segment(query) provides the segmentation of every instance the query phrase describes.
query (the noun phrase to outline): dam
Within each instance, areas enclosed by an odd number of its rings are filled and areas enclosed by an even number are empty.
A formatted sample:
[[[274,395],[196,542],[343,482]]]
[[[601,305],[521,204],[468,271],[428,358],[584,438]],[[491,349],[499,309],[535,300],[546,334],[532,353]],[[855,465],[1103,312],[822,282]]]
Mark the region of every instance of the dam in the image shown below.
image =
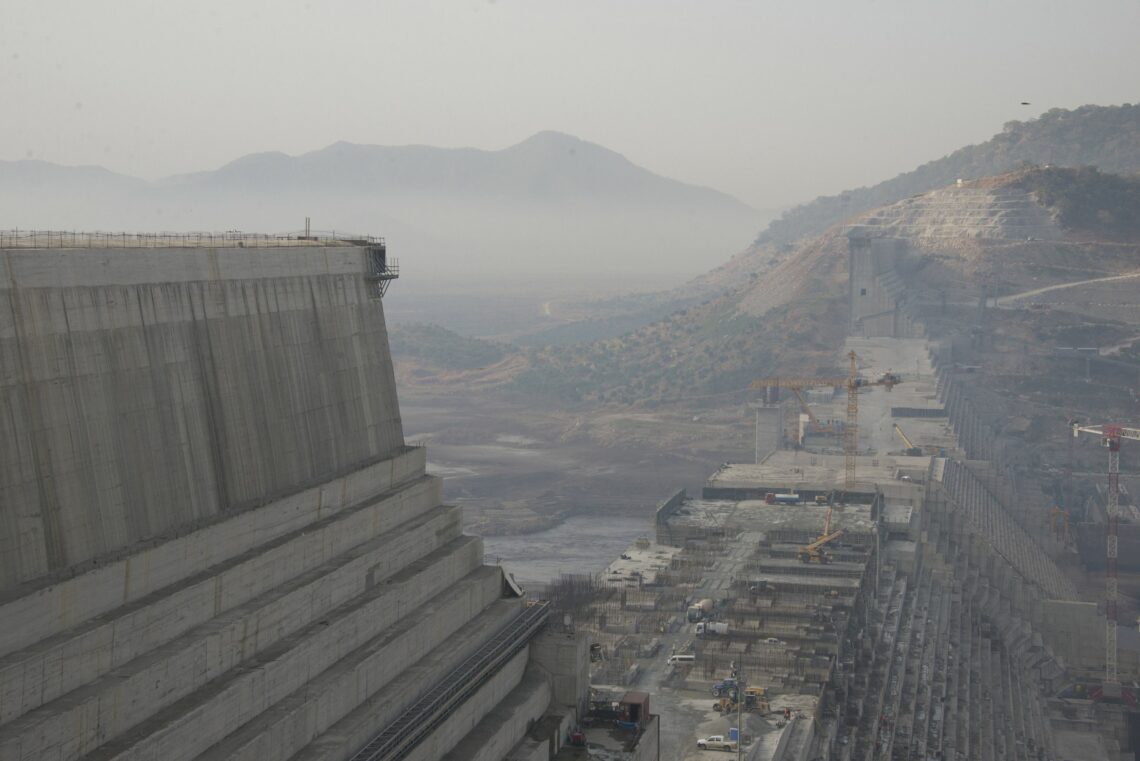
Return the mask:
[[[425,449],[405,444],[384,320],[382,293],[399,272],[382,239],[203,235],[1,234],[0,239],[0,758],[9,761],[260,759],[546,759],[556,753],[584,707],[588,691],[588,642],[548,621],[545,603],[529,601],[502,568],[483,565],[482,539],[462,534],[460,508],[443,503],[440,479],[425,473]]]

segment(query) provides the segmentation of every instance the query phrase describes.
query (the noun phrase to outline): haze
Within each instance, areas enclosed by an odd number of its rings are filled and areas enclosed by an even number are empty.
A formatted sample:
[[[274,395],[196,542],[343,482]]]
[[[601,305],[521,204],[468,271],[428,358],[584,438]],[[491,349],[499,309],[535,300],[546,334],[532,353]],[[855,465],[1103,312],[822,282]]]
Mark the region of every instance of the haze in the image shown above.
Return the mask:
[[[246,153],[276,149],[294,155],[338,141],[503,148],[542,130],[555,129],[607,146],[654,172],[732,194],[758,209],[771,209],[880,180],[995,133],[1006,120],[1029,118],[1049,108],[1135,100],[1135,72],[1140,71],[1140,6],[1131,0],[1078,3],[1029,1],[731,2],[396,2],[209,0],[191,3],[78,0],[48,3],[5,0],[0,28],[0,95],[7,117],[0,122],[0,159],[37,158],[63,164],[93,164],[147,178],[216,167]]]

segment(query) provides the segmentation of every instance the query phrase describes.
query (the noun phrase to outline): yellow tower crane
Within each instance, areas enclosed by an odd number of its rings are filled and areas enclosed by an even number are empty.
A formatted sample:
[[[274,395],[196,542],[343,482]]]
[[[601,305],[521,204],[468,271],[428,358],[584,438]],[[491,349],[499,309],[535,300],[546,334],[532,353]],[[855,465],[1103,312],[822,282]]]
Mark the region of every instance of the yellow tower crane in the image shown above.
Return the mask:
[[[901,382],[900,376],[888,371],[874,381],[858,377],[857,356],[853,350],[847,354],[850,363],[848,376],[844,378],[818,379],[802,378],[761,378],[752,382],[751,388],[755,390],[771,388],[785,388],[793,392],[814,387],[844,387],[847,391],[847,418],[844,432],[845,474],[845,484],[848,489],[854,484],[856,465],[858,407],[858,393],[860,389],[875,386],[885,387],[888,391]]]

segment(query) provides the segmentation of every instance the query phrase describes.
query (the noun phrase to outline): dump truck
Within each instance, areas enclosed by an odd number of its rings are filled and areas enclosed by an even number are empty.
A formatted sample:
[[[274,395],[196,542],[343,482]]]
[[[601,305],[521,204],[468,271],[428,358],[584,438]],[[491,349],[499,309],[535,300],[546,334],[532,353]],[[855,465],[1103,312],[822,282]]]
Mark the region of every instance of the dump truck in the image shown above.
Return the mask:
[[[727,622],[720,622],[704,621],[696,624],[693,631],[697,635],[712,634],[721,635],[726,635],[729,630],[729,626]]]
[[[715,604],[712,599],[706,598],[693,604],[688,607],[687,616],[689,622],[697,622],[709,616],[713,611]]]

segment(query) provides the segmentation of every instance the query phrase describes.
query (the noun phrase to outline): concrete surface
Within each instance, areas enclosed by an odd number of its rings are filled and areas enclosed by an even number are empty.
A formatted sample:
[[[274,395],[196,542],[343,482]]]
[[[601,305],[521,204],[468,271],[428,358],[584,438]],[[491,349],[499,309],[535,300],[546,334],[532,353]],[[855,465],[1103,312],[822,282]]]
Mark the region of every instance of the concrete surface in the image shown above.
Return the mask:
[[[404,443],[381,304],[366,278],[364,248],[345,242],[253,248],[153,247],[140,238],[138,248],[0,249],[0,402],[0,658],[0,757],[7,761],[65,761],[347,758],[501,631],[523,608],[498,567],[483,566],[483,541],[463,534],[460,508],[442,504],[441,481],[425,473],[425,452]],[[532,652],[526,644],[423,739],[413,757],[436,759],[464,740],[466,758],[501,757],[515,747],[558,698],[575,710],[585,688],[586,642],[573,638],[525,674]],[[507,719],[487,719],[504,699],[517,708]]]
[[[57,571],[316,485],[396,454],[403,441],[382,310],[367,296],[362,248],[314,247],[278,249],[186,249],[2,250],[4,278],[0,280],[0,394],[8,411],[0,420],[0,504],[21,506],[0,513],[0,591]]]

